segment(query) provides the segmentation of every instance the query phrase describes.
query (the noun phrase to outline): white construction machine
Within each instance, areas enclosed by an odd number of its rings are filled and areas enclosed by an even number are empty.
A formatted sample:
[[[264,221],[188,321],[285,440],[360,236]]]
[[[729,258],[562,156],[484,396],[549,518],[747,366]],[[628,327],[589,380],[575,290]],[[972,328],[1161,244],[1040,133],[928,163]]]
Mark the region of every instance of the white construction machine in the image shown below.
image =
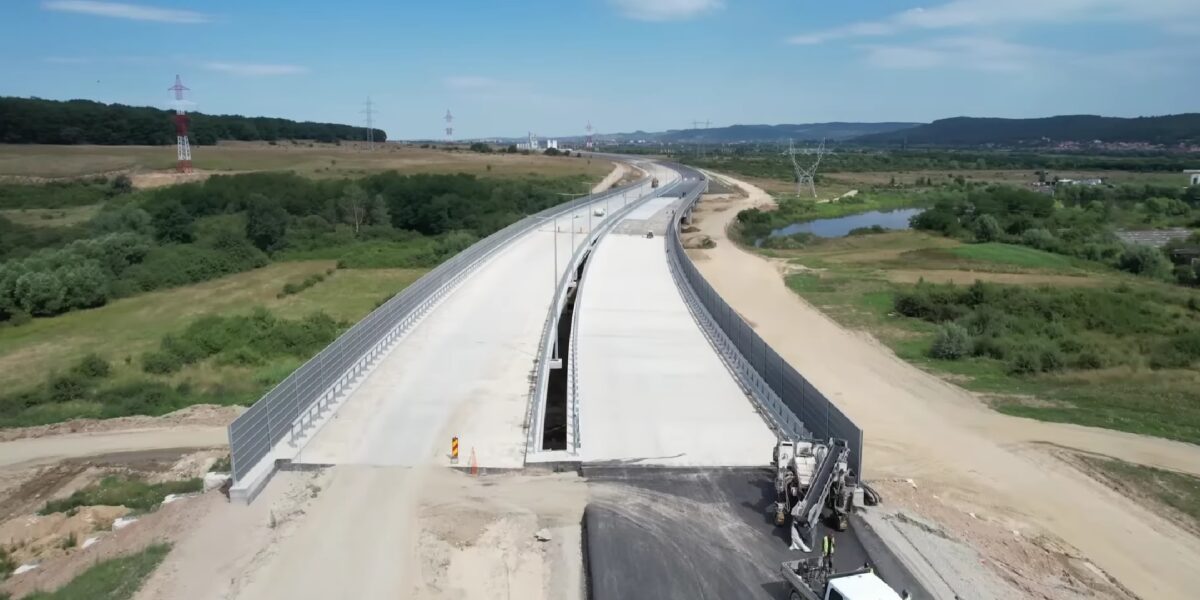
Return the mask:
[[[862,505],[867,496],[874,502],[879,498],[858,483],[849,468],[849,448],[845,440],[831,439],[825,441],[811,440],[785,440],[778,442],[774,450],[772,463],[776,470],[776,486],[775,522],[779,527],[787,524],[790,516],[791,549],[810,552],[816,544],[817,525],[823,520],[833,529],[844,532],[848,527],[848,517],[853,504]],[[782,575],[791,588],[790,600],[901,600],[907,597],[899,595],[869,568],[843,573],[833,573],[830,563],[821,557],[808,557],[782,563]]]
[[[789,600],[904,600],[910,596],[899,594],[870,570],[866,568],[844,573],[833,573],[824,566],[819,558],[806,558],[782,563],[781,572],[790,589]]]
[[[861,494],[859,487],[850,475],[849,462],[849,449],[845,440],[831,439],[827,441],[809,440],[782,440],[775,446],[772,463],[776,470],[775,486],[777,495],[775,506],[775,520],[777,527],[787,524],[790,515],[791,535],[791,549],[809,551],[814,547],[817,526],[824,516],[834,530],[843,531],[848,527],[848,517],[855,494]]]

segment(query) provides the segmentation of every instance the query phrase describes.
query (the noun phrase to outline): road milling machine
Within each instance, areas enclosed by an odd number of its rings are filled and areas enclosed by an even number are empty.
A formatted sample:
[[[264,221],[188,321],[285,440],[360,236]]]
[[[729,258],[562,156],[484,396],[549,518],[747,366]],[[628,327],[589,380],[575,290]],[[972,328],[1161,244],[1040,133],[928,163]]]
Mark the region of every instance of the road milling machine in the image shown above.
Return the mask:
[[[843,531],[848,528],[848,515],[854,502],[862,503],[862,491],[849,467],[849,448],[845,440],[831,439],[825,440],[780,440],[774,449],[772,463],[776,470],[775,486],[776,490],[775,521],[777,526],[784,526],[790,519],[791,533],[791,550],[811,551],[815,544],[818,524],[824,519],[834,530]]]

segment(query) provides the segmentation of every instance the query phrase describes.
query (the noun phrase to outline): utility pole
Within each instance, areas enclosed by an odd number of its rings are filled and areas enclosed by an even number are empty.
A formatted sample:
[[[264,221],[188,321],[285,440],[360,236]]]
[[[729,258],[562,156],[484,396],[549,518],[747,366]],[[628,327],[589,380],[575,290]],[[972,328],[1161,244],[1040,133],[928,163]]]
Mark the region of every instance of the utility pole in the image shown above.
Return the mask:
[[[360,111],[365,114],[366,132],[366,139],[369,152],[374,150],[374,133],[373,120],[375,112],[371,98],[368,96],[366,101],[364,110]]]
[[[704,125],[704,129],[706,129],[711,125],[711,121],[707,120],[704,121],[692,120],[693,130],[697,129],[700,125]],[[704,158],[704,146],[702,136],[697,138],[698,149],[698,153],[699,157]]]
[[[191,171],[191,154],[188,133],[188,119],[184,105],[183,91],[191,91],[181,83],[180,75],[176,75],[175,84],[167,90],[174,92],[176,113],[174,119],[177,137],[177,172],[186,173]]]

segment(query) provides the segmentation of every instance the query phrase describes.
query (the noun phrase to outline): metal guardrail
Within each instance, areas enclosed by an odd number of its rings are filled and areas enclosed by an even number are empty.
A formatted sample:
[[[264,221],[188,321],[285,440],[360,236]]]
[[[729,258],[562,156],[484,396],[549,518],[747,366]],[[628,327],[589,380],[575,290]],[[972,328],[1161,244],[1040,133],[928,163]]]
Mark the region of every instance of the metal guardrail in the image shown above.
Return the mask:
[[[581,262],[598,240],[620,221],[623,217],[649,199],[660,196],[677,188],[678,181],[660,187],[613,212],[607,213],[603,222],[577,247],[559,281],[544,324],[535,371],[535,380],[531,392],[527,417],[527,455],[542,451],[547,389],[552,353],[556,344],[557,324],[566,300],[567,291]],[[571,399],[568,408],[568,425],[569,451],[576,452],[581,444],[578,423],[578,402]],[[568,393],[571,394],[571,386],[578,386],[573,373],[568,372]],[[649,183],[641,183],[638,189],[630,189],[628,193],[637,193],[641,187],[648,187]],[[575,363],[573,355],[568,361],[568,368]]]
[[[644,180],[579,198],[526,217],[494,233],[438,266],[369,314],[269,391],[228,427],[234,481],[239,481],[287,436],[293,444],[328,410],[333,408],[372,364],[380,358],[424,316],[473,272],[497,252],[550,217],[576,210],[581,206],[645,185]]]
[[[707,337],[778,433],[795,438],[811,437],[845,439],[851,451],[850,466],[861,480],[862,474],[863,431],[847,417],[764,341],[720,296],[704,278],[684,250],[680,236],[681,223],[690,220],[691,212],[707,184],[702,183],[689,193],[668,229],[666,251],[673,276],[689,307]],[[705,178],[698,171],[672,163],[671,167],[690,177]]]

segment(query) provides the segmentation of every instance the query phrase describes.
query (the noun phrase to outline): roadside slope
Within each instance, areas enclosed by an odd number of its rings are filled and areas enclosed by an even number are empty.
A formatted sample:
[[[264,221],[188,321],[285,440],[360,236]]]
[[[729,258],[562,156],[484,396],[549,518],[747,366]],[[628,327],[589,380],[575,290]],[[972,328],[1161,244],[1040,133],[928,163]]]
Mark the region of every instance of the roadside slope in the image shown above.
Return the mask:
[[[717,243],[715,249],[691,251],[700,270],[715,288],[774,348],[862,426],[866,434],[867,478],[911,477],[945,497],[959,498],[1019,522],[1027,522],[1067,542],[1142,597],[1189,598],[1200,584],[1200,574],[1192,566],[1200,563],[1200,540],[1182,532],[1163,519],[1063,463],[1052,460],[1034,443],[1043,441],[1192,473],[1200,471],[1200,447],[1135,435],[1010,417],[991,411],[971,394],[896,358],[886,347],[867,335],[846,330],[786,288],[778,268],[768,260],[744,251],[728,240],[725,231],[739,210],[771,202],[763,190],[726,177],[749,193],[749,198],[700,207],[696,225]]]

